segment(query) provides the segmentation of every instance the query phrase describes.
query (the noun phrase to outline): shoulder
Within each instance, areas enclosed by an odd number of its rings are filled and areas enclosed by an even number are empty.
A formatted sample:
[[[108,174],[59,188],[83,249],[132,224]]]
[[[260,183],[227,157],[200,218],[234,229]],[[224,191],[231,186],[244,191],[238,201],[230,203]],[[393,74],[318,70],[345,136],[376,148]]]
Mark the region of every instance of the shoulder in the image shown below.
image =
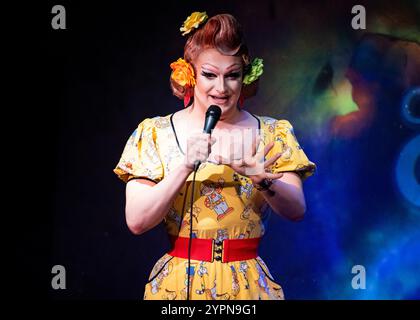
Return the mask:
[[[268,127],[272,132],[274,129],[281,130],[293,130],[292,124],[287,120],[285,119],[277,119],[272,117],[266,116],[253,115],[256,117],[261,120],[260,121],[261,123],[264,127]]]
[[[157,116],[150,118],[146,118],[139,123],[137,127],[137,129],[142,131],[145,130],[151,130],[162,129],[166,128],[170,126],[170,118],[171,114],[164,116]]]

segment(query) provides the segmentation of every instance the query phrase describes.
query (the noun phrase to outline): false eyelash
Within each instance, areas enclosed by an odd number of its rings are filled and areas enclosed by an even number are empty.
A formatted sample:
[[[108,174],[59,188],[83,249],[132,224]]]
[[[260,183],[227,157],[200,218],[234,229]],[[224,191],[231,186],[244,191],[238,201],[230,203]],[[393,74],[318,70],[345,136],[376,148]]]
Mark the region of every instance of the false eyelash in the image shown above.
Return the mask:
[[[216,75],[212,73],[209,73],[202,71],[202,75],[209,78],[212,77],[216,77]],[[240,77],[240,73],[230,73],[232,74],[228,74],[227,77],[239,78]]]
[[[209,78],[211,77],[215,77],[215,74],[211,73],[209,73],[202,71],[202,75]]]

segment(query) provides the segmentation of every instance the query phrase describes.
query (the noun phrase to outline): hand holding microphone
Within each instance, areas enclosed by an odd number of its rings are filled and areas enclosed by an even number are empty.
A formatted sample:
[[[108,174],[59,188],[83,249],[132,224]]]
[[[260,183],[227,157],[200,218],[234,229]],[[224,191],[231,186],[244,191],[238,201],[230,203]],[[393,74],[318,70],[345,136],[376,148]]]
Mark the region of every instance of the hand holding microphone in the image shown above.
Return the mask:
[[[188,138],[187,143],[187,148],[186,163],[187,167],[196,171],[197,171],[201,163],[207,160],[208,157],[211,152],[211,146],[217,141],[210,135],[215,126],[220,118],[221,112],[221,108],[215,105],[211,105],[208,109],[206,113],[205,121],[204,126],[203,133],[195,134]]]

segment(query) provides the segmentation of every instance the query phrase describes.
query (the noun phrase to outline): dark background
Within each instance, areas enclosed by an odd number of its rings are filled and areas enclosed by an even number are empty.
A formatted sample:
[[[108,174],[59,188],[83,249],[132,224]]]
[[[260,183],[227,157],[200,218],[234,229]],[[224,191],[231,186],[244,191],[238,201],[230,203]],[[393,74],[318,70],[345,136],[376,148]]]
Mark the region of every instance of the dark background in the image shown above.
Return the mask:
[[[318,166],[317,174],[305,183],[308,206],[307,219],[302,223],[294,224],[273,216],[261,249],[261,255],[278,281],[282,283],[288,299],[310,299],[419,298],[417,269],[420,250],[418,244],[419,207],[403,199],[391,174],[402,146],[418,132],[418,127],[403,126],[398,107],[407,89],[420,84],[415,66],[400,67],[399,61],[411,59],[409,53],[402,57],[392,52],[384,59],[388,41],[382,39],[384,28],[363,39],[363,33],[350,29],[351,9],[354,4],[364,4],[369,14],[376,11],[384,25],[398,24],[387,37],[417,43],[419,9],[411,0],[392,5],[382,1],[302,2],[266,1],[174,1],[148,3],[148,8],[138,2],[87,2],[67,1],[20,8],[35,21],[13,38],[13,44],[23,45],[16,56],[22,62],[14,80],[21,89],[15,96],[17,117],[25,115],[19,125],[20,136],[12,147],[24,152],[11,172],[18,183],[15,221],[16,263],[13,267],[18,283],[15,294],[50,299],[142,299],[144,285],[154,264],[169,248],[162,225],[140,236],[132,235],[124,222],[124,184],[112,173],[129,135],[143,118],[172,113],[181,108],[183,103],[172,95],[169,87],[170,63],[182,56],[185,40],[178,31],[182,23],[192,11],[207,11],[209,16],[224,12],[232,13],[242,23],[252,55],[262,57],[266,62],[259,95],[246,103],[247,111],[290,120],[306,153]],[[321,95],[334,90],[349,68],[358,75],[352,79],[353,95],[345,99],[357,102],[356,89],[372,98],[375,112],[355,135],[336,130],[337,115],[332,112],[334,103]],[[356,264],[370,265],[372,284],[364,294],[350,289],[351,267]],[[64,5],[67,13],[67,30],[51,29],[51,8],[56,4]],[[62,265],[66,268],[67,290],[51,290],[52,265]],[[382,264],[384,258],[395,262],[391,265]],[[402,276],[397,276],[395,270],[402,270]],[[417,164],[415,175],[420,180]]]

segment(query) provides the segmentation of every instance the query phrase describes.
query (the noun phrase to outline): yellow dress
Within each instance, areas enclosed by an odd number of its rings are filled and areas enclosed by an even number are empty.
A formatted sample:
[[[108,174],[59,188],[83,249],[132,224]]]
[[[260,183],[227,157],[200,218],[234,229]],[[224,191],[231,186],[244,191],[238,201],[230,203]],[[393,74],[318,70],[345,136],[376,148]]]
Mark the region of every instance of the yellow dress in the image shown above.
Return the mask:
[[[228,166],[205,162],[197,172],[193,208],[193,237],[209,239],[244,239],[262,237],[264,233],[265,213],[266,203],[259,191],[254,188],[249,178],[236,173]],[[214,261],[212,262],[191,260],[190,279],[190,299],[217,300],[277,300],[284,299],[282,287],[275,281],[261,257],[249,260],[229,262]],[[128,140],[119,162],[114,171],[124,182],[137,177],[143,177],[158,182],[182,163],[184,154],[179,146],[171,114],[163,117],[148,118],[141,122]],[[285,120],[278,120],[268,117],[254,116],[259,120],[263,144],[275,141],[275,145],[267,156],[269,158],[278,152],[284,153],[272,167],[272,173],[294,171],[305,179],[315,171],[315,164],[310,162],[295,138],[291,124]],[[174,257],[166,254],[157,261],[150,274],[149,280],[145,287],[144,300],[185,300],[187,292],[187,271],[188,259]],[[193,174],[191,174],[177,196],[164,220],[168,235],[189,237],[191,202],[191,183]]]

